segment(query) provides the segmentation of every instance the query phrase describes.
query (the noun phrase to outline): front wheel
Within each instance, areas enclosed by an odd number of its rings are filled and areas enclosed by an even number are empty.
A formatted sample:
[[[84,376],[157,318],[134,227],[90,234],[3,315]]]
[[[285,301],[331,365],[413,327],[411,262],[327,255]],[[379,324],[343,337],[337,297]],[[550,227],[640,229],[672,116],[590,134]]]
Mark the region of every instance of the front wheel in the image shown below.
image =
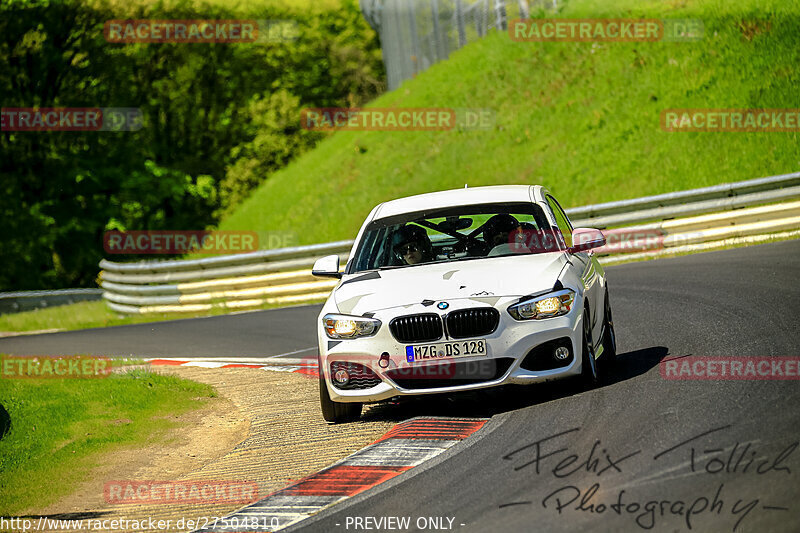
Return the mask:
[[[581,379],[584,385],[588,388],[596,386],[599,380],[598,372],[591,335],[591,325],[588,308],[584,310],[582,320],[583,324],[582,355],[582,362]]]
[[[321,375],[319,381],[320,388],[319,392],[321,409],[324,420],[331,424],[356,421],[360,418],[362,408],[362,404],[357,402],[350,403],[338,402],[331,400],[324,378]]]

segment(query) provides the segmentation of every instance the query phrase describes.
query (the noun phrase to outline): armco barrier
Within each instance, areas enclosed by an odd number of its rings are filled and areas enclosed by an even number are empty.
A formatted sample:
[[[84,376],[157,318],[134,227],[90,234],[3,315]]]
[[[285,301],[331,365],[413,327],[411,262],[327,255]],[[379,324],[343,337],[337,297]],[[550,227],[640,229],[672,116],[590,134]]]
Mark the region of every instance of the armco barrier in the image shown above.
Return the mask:
[[[102,289],[60,289],[58,290],[34,291],[27,291],[0,293],[0,314],[21,312],[69,304],[84,301],[96,301],[102,299]]]
[[[605,228],[666,219],[730,210],[800,197],[800,172],[789,174],[719,185],[640,198],[567,209],[567,214],[576,226]]]
[[[347,257],[354,242],[349,240],[330,243],[200,259],[119,263],[101,260],[100,283],[109,308],[122,313],[183,312],[207,311],[216,306],[232,309],[244,309],[270,304],[286,304],[324,300],[338,280],[314,278],[309,269],[319,257],[334,254]],[[737,237],[748,237],[800,228],[800,172],[649,197],[567,209],[575,227],[624,228],[628,239],[639,235],[660,235],[659,246],[667,249]]]
[[[209,310],[215,305],[233,309],[253,307],[271,303],[290,303],[323,299],[336,284],[335,280],[319,280],[311,276],[310,268],[319,256],[348,253],[354,241],[341,241],[332,243],[190,260],[130,263],[114,263],[105,260],[101,261],[100,285],[105,291],[103,295],[111,309],[124,313],[171,312],[192,312]]]

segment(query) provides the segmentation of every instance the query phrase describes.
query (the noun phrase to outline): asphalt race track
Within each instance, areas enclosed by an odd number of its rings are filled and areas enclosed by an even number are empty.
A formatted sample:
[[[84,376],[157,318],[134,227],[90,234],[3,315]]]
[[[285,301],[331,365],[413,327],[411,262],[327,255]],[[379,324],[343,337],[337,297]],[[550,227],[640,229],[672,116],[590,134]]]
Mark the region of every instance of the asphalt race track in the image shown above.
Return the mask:
[[[621,358],[607,384],[593,391],[577,394],[561,384],[539,392],[529,406],[500,413],[462,449],[454,449],[415,470],[296,526],[293,531],[353,531],[358,517],[410,517],[412,524],[427,517],[442,517],[458,531],[686,531],[723,532],[800,531],[800,392],[797,381],[666,381],[659,373],[660,358],[694,355],[798,356],[797,323],[800,312],[800,240],[608,268],[612,302]]]
[[[85,354],[115,357],[129,357],[206,358],[267,357],[285,354],[289,357],[299,358],[317,355],[317,341],[314,323],[322,306],[314,305],[193,319],[187,319],[28,336],[0,338],[0,353],[19,355],[64,355]]]
[[[363,531],[364,518],[409,517],[411,529],[434,530],[430,517],[457,531],[718,531],[723,532],[800,531],[800,394],[797,380],[696,381],[663,379],[659,367],[660,359],[688,356],[798,356],[797,325],[800,314],[800,240],[608,267],[620,358],[600,387],[584,393],[569,383],[510,390],[508,397],[498,394],[471,395],[463,400],[432,397],[369,411],[370,418],[443,414],[453,416],[494,416],[490,423],[464,443],[415,469],[285,531]],[[283,310],[68,333],[0,339],[0,353],[73,353],[219,357],[276,355],[314,346],[314,326],[318,305]]]

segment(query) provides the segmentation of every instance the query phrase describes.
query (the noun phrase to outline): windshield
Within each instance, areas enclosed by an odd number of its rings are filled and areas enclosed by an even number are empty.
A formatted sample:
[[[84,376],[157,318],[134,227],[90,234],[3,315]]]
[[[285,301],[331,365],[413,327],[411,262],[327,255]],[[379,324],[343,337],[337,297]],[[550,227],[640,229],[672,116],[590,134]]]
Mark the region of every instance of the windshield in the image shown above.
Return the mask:
[[[408,267],[438,262],[446,262],[511,255],[529,254],[555,251],[563,248],[563,240],[558,230],[551,228],[540,206],[530,202],[469,205],[417,212],[379,219],[370,223],[365,230],[350,267],[348,273],[377,269]]]

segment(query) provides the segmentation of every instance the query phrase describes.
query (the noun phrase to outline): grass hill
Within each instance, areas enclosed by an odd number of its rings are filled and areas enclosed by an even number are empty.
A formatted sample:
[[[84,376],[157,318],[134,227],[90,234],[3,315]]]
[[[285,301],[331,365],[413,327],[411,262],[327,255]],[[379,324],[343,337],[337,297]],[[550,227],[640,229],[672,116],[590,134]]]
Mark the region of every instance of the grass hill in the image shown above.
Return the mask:
[[[373,107],[418,107],[490,108],[496,112],[496,125],[489,131],[398,132],[336,132],[314,149],[272,176],[220,226],[222,230],[294,231],[300,244],[352,238],[374,204],[401,196],[465,186],[538,183],[549,187],[567,207],[641,196],[795,171],[800,167],[800,133],[695,133],[662,131],[659,120],[661,110],[679,108],[800,108],[800,4],[795,0],[626,0],[611,7],[597,0],[570,0],[557,16],[563,17],[702,18],[705,28],[704,39],[695,42],[569,43],[513,42],[507,34],[495,33],[452,54],[450,60],[442,62],[371,103]]]

